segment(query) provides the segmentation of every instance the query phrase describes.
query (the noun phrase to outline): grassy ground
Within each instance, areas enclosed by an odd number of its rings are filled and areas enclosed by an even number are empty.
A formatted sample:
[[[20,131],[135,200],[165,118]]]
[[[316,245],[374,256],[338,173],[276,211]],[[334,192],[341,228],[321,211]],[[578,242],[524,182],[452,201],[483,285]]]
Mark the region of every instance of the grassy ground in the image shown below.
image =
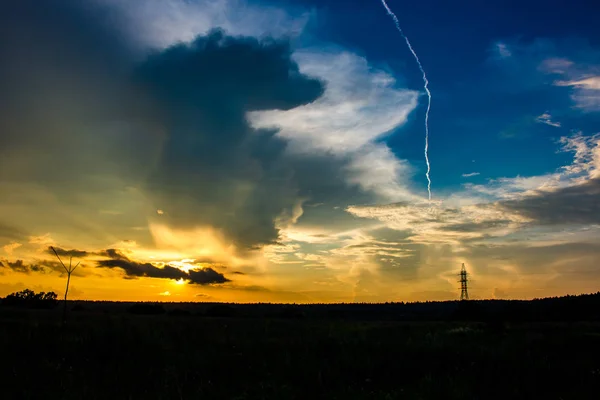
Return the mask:
[[[600,398],[600,325],[589,323],[518,324],[507,327],[460,323],[352,322],[304,319],[290,320],[255,318],[213,318],[194,316],[148,316],[72,313],[68,326],[63,330],[54,312],[20,310],[0,313],[2,398],[15,399],[313,399],[593,399]]]

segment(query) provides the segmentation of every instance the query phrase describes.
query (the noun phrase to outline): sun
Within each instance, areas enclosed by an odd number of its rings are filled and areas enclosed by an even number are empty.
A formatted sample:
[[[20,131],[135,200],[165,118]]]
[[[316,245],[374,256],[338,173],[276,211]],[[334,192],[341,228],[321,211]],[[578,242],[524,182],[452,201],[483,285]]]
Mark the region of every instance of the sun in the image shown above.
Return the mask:
[[[180,279],[174,282],[174,283],[178,285],[183,285],[187,282],[183,279]]]
[[[189,272],[191,270],[198,268],[198,267],[193,264],[196,261],[193,259],[184,259],[180,261],[178,261],[174,260],[167,263],[169,266],[177,268],[185,272]]]

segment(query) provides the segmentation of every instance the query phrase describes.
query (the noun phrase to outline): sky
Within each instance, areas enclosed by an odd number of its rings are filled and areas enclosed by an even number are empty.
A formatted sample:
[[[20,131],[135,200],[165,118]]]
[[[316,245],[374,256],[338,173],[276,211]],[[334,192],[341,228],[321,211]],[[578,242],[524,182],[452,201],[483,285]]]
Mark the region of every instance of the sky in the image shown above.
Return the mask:
[[[597,23],[598,5],[583,0],[527,1],[387,1],[425,71],[432,100],[428,121],[431,201],[428,196],[425,155],[425,121],[428,99],[419,65],[381,0],[304,0],[266,1],[238,0],[25,0],[0,3],[0,268],[0,297],[25,288],[63,293],[66,277],[50,246],[55,248],[64,262],[81,263],[72,276],[69,298],[95,300],[323,303],[454,300],[460,296],[459,272],[463,262],[470,275],[470,298],[524,299],[594,292],[600,289],[600,27]]]

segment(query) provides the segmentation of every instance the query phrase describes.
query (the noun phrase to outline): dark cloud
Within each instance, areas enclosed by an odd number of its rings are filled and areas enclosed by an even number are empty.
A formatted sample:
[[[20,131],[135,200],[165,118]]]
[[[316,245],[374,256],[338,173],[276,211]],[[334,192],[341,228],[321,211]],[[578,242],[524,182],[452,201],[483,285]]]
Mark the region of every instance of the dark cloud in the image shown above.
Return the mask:
[[[499,203],[501,207],[518,213],[526,217],[531,218],[538,224],[547,225],[574,224],[596,224],[600,223],[600,179],[592,179],[582,184],[564,188],[551,192],[540,192],[535,195],[526,197],[516,200],[510,200]]]
[[[194,284],[204,285],[225,283],[231,281],[222,274],[209,267],[200,269],[191,270],[187,272],[177,268],[167,265],[160,267],[147,263],[139,263],[131,260],[116,250],[110,249],[102,252],[112,258],[107,260],[101,260],[97,262],[98,267],[111,269],[118,268],[124,271],[126,278],[132,278],[143,277],[167,279],[178,280],[182,279]]]
[[[156,219],[173,227],[212,226],[243,250],[278,241],[279,227],[292,219],[294,208],[301,198],[340,207],[339,220],[348,203],[362,203],[370,198],[358,187],[346,187],[349,160],[327,156],[294,156],[286,152],[286,141],[277,137],[274,130],[253,130],[245,117],[249,111],[288,109],[315,101],[325,90],[322,82],[302,75],[291,56],[290,42],[231,36],[216,30],[189,43],[148,54],[123,35],[121,17],[99,2],[73,0],[1,2],[0,13],[0,189],[16,193],[9,201],[14,208],[32,210],[6,219],[3,223],[35,227],[36,232],[79,233],[94,244],[114,242],[115,236],[147,224],[147,216],[159,209],[166,211]],[[323,207],[313,207],[304,218],[322,221]],[[152,239],[146,231],[139,231],[134,240],[150,244]]]
[[[210,225],[219,229],[241,246],[246,247],[274,242],[279,234],[274,222],[279,215],[293,207],[298,195],[292,166],[281,157],[286,143],[275,137],[272,131],[254,131],[245,119],[248,111],[272,109],[288,109],[313,101],[321,95],[324,86],[318,81],[301,75],[296,64],[290,59],[291,51],[288,43],[264,39],[229,37],[217,30],[196,39],[192,44],[181,44],[151,56],[136,70],[135,81],[156,99],[168,136],[160,162],[147,186],[159,207],[168,210],[163,219],[178,226]]]
[[[22,0],[3,2],[0,6],[0,53],[3,61],[0,67],[0,152],[2,164],[14,165],[26,157],[28,162],[19,168],[1,169],[0,178],[9,180],[26,177],[30,181],[34,180],[50,187],[62,188],[67,176],[71,185],[76,181],[80,185],[86,185],[86,173],[99,172],[107,168],[106,164],[92,161],[112,158],[105,139],[96,129],[100,126],[122,119],[126,111],[131,113],[130,98],[126,95],[124,81],[128,67],[134,62],[133,50],[119,33],[118,16],[96,2],[83,2],[76,0]],[[56,190],[57,194],[70,202],[74,198],[64,191]]]
[[[27,273],[29,273],[31,270],[30,266],[25,264],[22,260],[18,260],[14,262],[4,261],[0,262],[0,266],[10,269],[16,272]]]
[[[66,274],[65,270],[61,263],[57,261],[47,260],[36,260],[28,264],[21,260],[17,260],[12,262],[5,260],[0,262],[0,268],[4,268],[9,269],[15,272],[26,274],[37,273],[45,274],[50,273],[58,273],[62,276]],[[83,268],[77,268],[73,274],[76,276],[82,277],[87,275]]]
[[[0,159],[0,192],[12,194],[3,198],[3,203],[18,212],[3,214],[3,224],[27,227],[33,235],[48,232],[77,235],[101,244],[114,239],[106,230],[108,223],[112,231],[139,226],[146,221],[145,216],[132,213],[119,218],[98,211],[123,208],[127,201],[136,201],[127,187],[132,187],[144,177],[160,150],[160,129],[147,109],[145,100],[130,84],[131,70],[141,58],[142,52],[121,33],[122,19],[103,2],[72,0],[20,0],[0,2]],[[135,239],[140,242],[141,232]]]
[[[95,253],[98,255],[107,257],[116,260],[127,260],[129,259],[118,250],[116,249],[108,249]]]
[[[162,268],[160,268],[148,263],[139,263],[132,261],[119,259],[117,260],[104,260],[98,261],[98,266],[104,268],[118,268],[123,270],[128,277],[146,277],[168,279],[178,280],[181,279],[189,279],[187,273],[179,269],[167,265]]]
[[[492,229],[498,228],[506,226],[512,222],[508,220],[490,220],[492,221],[474,222],[464,223],[441,226],[439,229],[445,231],[459,232],[463,233],[474,232],[479,232],[487,230]]]
[[[13,271],[26,274],[35,273],[46,273],[47,269],[44,266],[36,264],[27,264],[22,260],[16,260],[15,262],[5,261],[0,261],[0,266],[7,268]]]
[[[5,224],[0,221],[0,238],[11,240],[15,240],[17,241],[26,239],[27,236],[25,232],[9,224]]]
[[[82,250],[78,250],[74,249],[68,250],[57,247],[54,247],[54,249],[59,256],[78,258],[82,258],[86,257],[91,254],[90,253],[86,251]],[[52,247],[48,247],[46,251],[47,253],[51,255],[55,255],[54,251],[53,251]]]
[[[190,270],[188,274],[190,283],[203,285],[229,282],[229,280],[222,274],[212,269],[213,268],[206,267],[206,268],[195,270]]]

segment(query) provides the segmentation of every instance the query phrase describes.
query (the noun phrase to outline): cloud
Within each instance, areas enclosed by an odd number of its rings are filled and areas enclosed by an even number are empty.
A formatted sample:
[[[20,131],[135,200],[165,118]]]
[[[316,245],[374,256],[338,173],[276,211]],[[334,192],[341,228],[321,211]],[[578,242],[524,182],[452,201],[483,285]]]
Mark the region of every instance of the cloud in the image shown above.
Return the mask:
[[[193,43],[178,45],[151,56],[137,69],[136,79],[159,104],[168,136],[161,158],[145,188],[157,204],[169,204],[169,213],[161,216],[172,226],[188,228],[195,226],[211,226],[221,230],[241,248],[275,242],[279,233],[274,221],[287,210],[291,210],[298,201],[296,184],[290,177],[294,169],[281,157],[286,142],[273,136],[273,131],[255,131],[247,124],[246,113],[253,110],[272,109],[288,109],[313,101],[322,94],[322,86],[319,81],[304,76],[290,57],[291,52],[288,42],[228,37],[221,31],[214,31],[205,37],[198,37]]]
[[[131,187],[144,177],[160,147],[160,136],[151,114],[145,112],[146,103],[129,84],[130,72],[139,55],[120,29],[122,19],[104,5],[74,0],[47,0],[42,6],[35,0],[24,0],[16,2],[2,2],[0,6],[0,51],[3,61],[0,71],[0,103],[4,105],[0,110],[0,192],[12,194],[3,198],[0,208],[3,224],[32,235],[60,230],[60,234],[91,242],[114,240],[106,230],[107,223],[113,230],[128,229],[132,222],[139,223],[139,215],[144,210]],[[107,209],[129,212],[120,217],[99,212]]]
[[[500,289],[502,297],[513,298],[522,298],[538,296],[553,296],[576,292],[591,292],[599,277],[596,265],[600,251],[600,247],[596,243],[585,243],[575,242],[538,245],[522,239],[520,242],[506,243],[500,246],[496,244],[479,244],[468,247],[458,255],[466,260],[471,273],[476,277],[478,284],[487,287],[490,292],[485,297],[493,295],[494,288]]]
[[[17,2],[2,2],[0,22],[1,30],[0,49],[4,62],[0,72],[2,103],[9,105],[2,108],[2,163],[18,168],[7,172],[3,167],[0,179],[7,180],[18,174],[43,182],[58,183],[63,180],[81,183],[83,174],[97,172],[103,156],[113,161],[107,145],[103,144],[97,129],[82,129],[86,123],[102,124],[102,119],[121,116],[131,108],[121,100],[130,100],[125,87],[116,87],[116,83],[125,78],[122,68],[131,62],[130,50],[117,29],[104,17],[106,9],[99,5],[83,5],[73,0],[47,0],[42,8],[34,0],[25,0]],[[95,150],[99,156],[92,158],[93,154],[78,154],[72,151],[74,146],[79,150]],[[53,164],[52,172],[39,166]],[[65,157],[53,157],[60,152]],[[118,22],[118,16],[113,16],[113,21]],[[92,92],[94,96],[83,95]],[[32,101],[33,91],[36,101]]]
[[[519,57],[503,67],[511,67],[514,72],[520,72],[523,78],[529,79],[528,85],[534,84],[539,87],[549,85],[571,88],[570,96],[576,107],[585,112],[594,112],[600,110],[600,52],[584,41],[571,38],[562,40],[537,39],[529,43],[516,43],[512,46],[517,49]],[[542,115],[542,120],[537,122],[546,122]]]
[[[177,280],[187,278],[187,274],[183,271],[177,268],[166,266],[162,268],[159,268],[149,263],[139,263],[128,260],[98,260],[98,266],[102,268],[118,268],[123,270],[126,276],[133,277],[147,277],[169,279]]]
[[[156,266],[150,263],[140,263],[131,260],[119,252],[112,250],[106,250],[106,254],[115,257],[109,259],[96,261],[99,268],[120,269],[124,271],[126,277],[142,277],[177,280],[186,280],[193,284],[205,285],[225,283],[231,281],[222,274],[209,267],[198,269],[190,269],[186,271],[168,264],[161,267]]]
[[[540,176],[501,178],[479,185],[466,184],[464,193],[436,203],[403,202],[377,206],[349,206],[346,211],[358,217],[378,220],[393,230],[408,232],[407,240],[414,243],[429,244],[451,244],[459,248],[467,243],[500,240],[525,230],[535,235],[538,228],[553,225],[587,225],[600,223],[596,216],[600,214],[600,173],[600,135],[586,136],[575,134],[560,139],[560,151],[573,153],[573,161],[552,173]],[[460,199],[473,199],[469,203]]]
[[[207,266],[206,268],[194,270],[190,270],[188,273],[190,283],[203,285],[212,284],[219,284],[231,281],[222,274]]]
[[[23,260],[17,260],[14,262],[4,261],[0,261],[0,266],[5,267],[3,268],[8,268],[16,272],[26,273],[30,273],[32,269],[31,266],[24,264]],[[37,269],[37,266],[33,267]]]
[[[465,184],[469,196],[482,196],[489,201],[494,201],[504,199],[519,199],[525,196],[534,195],[544,192],[548,192],[582,183],[599,176],[600,166],[600,135],[583,136],[580,132],[568,137],[562,137],[559,141],[559,152],[573,153],[573,160],[570,164],[560,167],[555,172],[542,175],[524,177],[520,176],[508,178],[504,177],[490,180],[485,184],[479,185]]]
[[[490,236],[502,236],[516,229],[521,225],[528,222],[527,218],[483,204],[460,207],[462,208],[443,207],[441,203],[435,205],[426,202],[419,204],[399,203],[380,206],[352,206],[348,208],[348,212],[362,218],[376,219],[384,223],[392,229],[411,232],[408,240],[418,243],[424,243],[433,244],[440,243],[459,244],[461,241],[479,239]]]
[[[394,79],[386,73],[370,68],[365,60],[349,53],[333,54],[294,53],[292,61],[290,47],[284,42],[229,37],[217,30],[191,44],[175,46],[153,56],[138,69],[137,78],[156,98],[163,112],[170,116],[165,126],[169,137],[161,160],[146,186],[156,204],[170,206],[165,223],[177,228],[188,229],[194,226],[210,226],[218,229],[241,250],[276,242],[280,229],[295,222],[303,213],[302,204],[307,199],[317,202],[346,201],[348,197],[371,199],[376,195],[390,199],[415,198],[405,186],[410,169],[407,163],[397,159],[388,147],[374,141],[402,124],[416,105],[417,92],[393,88]],[[335,128],[329,115],[343,113],[346,117],[336,119],[344,124]],[[316,137],[333,136],[335,141],[318,143]],[[329,66],[338,61],[335,71]],[[203,185],[188,185],[192,180]],[[292,132],[294,126],[300,130]]]
[[[54,247],[54,250],[50,247],[48,247],[45,252],[53,256],[55,255],[55,251],[60,256],[78,258],[82,258],[86,257],[90,254],[86,251],[73,249],[69,250],[63,249],[59,247]]]
[[[128,35],[145,46],[155,48],[164,48],[176,43],[192,41],[197,35],[204,35],[215,28],[221,28],[236,36],[275,37],[280,38],[300,35],[312,14],[306,9],[289,5],[285,8],[256,4],[243,0],[222,0],[200,1],[176,0],[138,0],[131,2],[125,2],[118,0],[97,0],[104,4],[108,4],[120,11],[125,18]]]
[[[542,225],[579,224],[600,224],[600,179],[596,178],[577,185],[562,188],[549,192],[541,192],[538,194],[519,199],[505,201],[500,203],[502,207],[508,210],[513,211]]]
[[[298,63],[301,72],[325,82],[326,88],[324,95],[312,103],[289,110],[272,110],[249,113],[249,119],[255,128],[278,128],[277,135],[289,141],[288,152],[296,154],[328,154],[348,161],[344,173],[347,182],[386,197],[398,200],[411,196],[406,187],[406,181],[411,172],[407,163],[397,159],[387,147],[374,141],[403,125],[417,105],[418,92],[395,87],[396,82],[393,76],[368,64],[367,60],[352,53],[336,50],[303,49],[294,53],[293,57]]]
[[[0,238],[15,241],[25,240],[28,236],[25,231],[24,231],[11,225],[7,225],[1,222],[0,223]]]
[[[538,226],[584,224],[594,224],[598,223],[596,216],[598,212],[597,206],[600,194],[600,135],[583,136],[580,132],[568,137],[562,137],[559,142],[561,152],[568,152],[573,154],[573,162],[561,167],[555,172],[540,176],[504,178],[491,181],[484,185],[466,185],[467,191],[488,196],[491,206],[499,211],[523,218],[530,225]]]
[[[18,248],[22,246],[22,244],[17,242],[12,242],[8,244],[4,246],[3,245],[3,249],[8,255],[12,255],[13,251]]]
[[[565,58],[552,57],[543,60],[540,65],[539,69],[547,73],[558,74],[565,74],[574,66],[574,62],[570,60]]]
[[[97,253],[98,255],[107,257],[111,259],[118,260],[128,260],[128,258],[123,254],[122,254],[120,250],[116,249],[107,249],[105,250]]]
[[[406,122],[407,116],[416,107],[418,94],[416,91],[395,88],[395,80],[393,76],[368,64],[367,60],[349,52],[337,51],[326,52],[313,49],[305,49],[294,53],[293,57],[302,73],[326,82],[326,89],[324,95],[312,103],[285,111],[273,110],[250,113],[249,117],[255,127],[276,127],[280,129],[278,135],[291,141],[290,151],[305,152],[317,151],[344,154],[358,150],[380,136],[391,131]]]
[[[500,58],[509,58],[513,56],[512,52],[509,47],[506,43],[498,42],[494,44],[495,54],[495,55]]]
[[[33,273],[46,273],[53,270],[58,271],[62,270],[62,266],[57,263],[46,262],[43,264],[27,264],[22,260],[17,260],[13,262],[6,260],[0,260],[0,266],[11,270],[18,273],[28,274]]]
[[[491,85],[501,92],[518,94],[521,98],[525,92],[534,97],[535,92],[544,91],[545,95],[544,102],[556,105],[556,110],[564,114],[564,107],[562,98],[565,95],[556,89],[552,90],[552,86],[561,86],[571,88],[570,96],[572,101],[579,110],[586,112],[600,111],[599,92],[598,88],[600,72],[600,52],[585,40],[572,37],[563,39],[538,38],[531,40],[519,39],[507,40],[493,45],[489,65],[496,70],[496,78]],[[509,57],[503,56],[507,52],[511,53]]]
[[[228,285],[228,289],[229,288],[233,290],[243,291],[254,292],[270,292],[271,290],[267,288],[257,285],[244,285],[246,286],[240,285]]]
[[[406,184],[412,171],[408,163],[397,158],[381,139],[403,125],[417,104],[419,93],[402,89],[391,74],[368,63],[366,59],[338,48],[294,50],[286,35],[301,32],[309,14],[305,10],[248,5],[244,2],[139,1],[135,2],[99,1],[84,5],[74,0],[48,0],[42,13],[33,0],[0,5],[0,49],[5,57],[0,70],[1,102],[10,106],[0,110],[0,192],[12,194],[0,204],[3,219],[0,234],[7,241],[26,242],[28,235],[53,234],[39,247],[68,242],[70,248],[105,248],[125,238],[137,241],[146,252],[156,244],[158,220],[170,232],[212,231],[219,240],[216,250],[233,268],[244,263],[263,245],[279,242],[281,230],[337,207],[341,215],[348,202],[395,201],[413,197]],[[204,256],[211,251],[194,242],[184,241]],[[302,206],[309,201],[325,204],[306,212]],[[258,123],[255,117],[277,115],[276,121]],[[337,127],[329,114],[340,114]],[[216,26],[226,27],[227,32],[211,30]],[[330,141],[313,132],[330,134]]]
[[[580,88],[592,90],[600,90],[600,76],[594,76],[587,78],[583,79],[574,81],[557,81],[555,84],[558,86],[574,86]]]
[[[472,177],[480,175],[480,173],[478,172],[471,172],[473,173],[468,173],[462,174],[462,177]]]
[[[552,121],[552,116],[547,112],[546,112],[535,118],[536,122],[540,123],[544,123],[544,124],[555,127],[561,127],[561,123]]]
[[[572,96],[573,101],[576,103],[577,107],[589,112],[596,111],[600,111],[600,76],[592,76],[590,77],[566,81],[556,81],[555,86],[569,86],[574,88]]]

